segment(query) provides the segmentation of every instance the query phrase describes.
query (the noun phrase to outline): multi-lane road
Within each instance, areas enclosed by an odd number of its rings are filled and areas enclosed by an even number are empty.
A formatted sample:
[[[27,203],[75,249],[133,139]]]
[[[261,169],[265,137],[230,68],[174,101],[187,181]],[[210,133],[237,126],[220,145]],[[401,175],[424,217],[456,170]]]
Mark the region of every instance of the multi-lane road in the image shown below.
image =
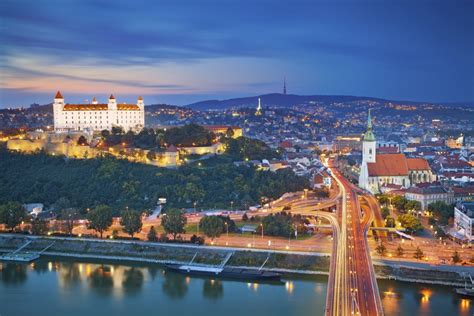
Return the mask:
[[[334,178],[339,187],[341,195],[340,203],[337,204],[337,210],[336,214],[338,230],[337,239],[334,240],[335,246],[332,255],[326,307],[326,315],[383,315],[383,311],[369,249],[367,241],[367,233],[370,225],[374,218],[375,210],[366,215],[361,213],[358,194],[362,193],[348,181],[335,169],[331,169]]]

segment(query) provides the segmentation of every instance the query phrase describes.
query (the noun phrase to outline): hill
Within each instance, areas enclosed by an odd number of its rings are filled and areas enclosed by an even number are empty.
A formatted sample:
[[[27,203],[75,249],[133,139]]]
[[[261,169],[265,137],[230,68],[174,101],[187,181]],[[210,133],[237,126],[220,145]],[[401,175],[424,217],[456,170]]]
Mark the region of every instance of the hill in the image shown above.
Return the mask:
[[[365,101],[370,101],[382,104],[388,103],[409,105],[436,104],[429,102],[422,102],[399,100],[391,100],[379,98],[362,96],[336,95],[310,95],[306,96],[291,94],[272,93],[256,96],[229,99],[225,100],[207,100],[193,103],[186,106],[194,110],[218,110],[234,108],[249,107],[256,107],[259,97],[261,98],[262,106],[289,107],[296,105],[311,104],[324,104],[345,103]],[[442,103],[446,106],[473,106],[474,102],[458,102],[454,103]]]

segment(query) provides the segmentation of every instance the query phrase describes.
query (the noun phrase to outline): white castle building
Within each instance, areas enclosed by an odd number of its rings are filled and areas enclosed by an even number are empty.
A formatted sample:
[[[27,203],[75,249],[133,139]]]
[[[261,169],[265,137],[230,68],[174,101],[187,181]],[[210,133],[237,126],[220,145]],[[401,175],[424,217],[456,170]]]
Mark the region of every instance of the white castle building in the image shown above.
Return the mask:
[[[373,193],[380,193],[383,186],[397,186],[401,188],[407,188],[415,185],[419,183],[424,183],[433,182],[435,178],[427,161],[422,158],[407,158],[403,153],[389,154],[376,154],[376,139],[372,129],[372,121],[369,109],[367,130],[363,137],[362,146],[362,161],[359,178],[359,187],[367,190]]]
[[[53,107],[54,123],[54,128],[56,132],[73,131],[93,131],[110,130],[114,127],[122,127],[125,131],[132,130],[140,130],[145,126],[144,102],[142,97],[138,97],[137,104],[118,104],[113,94],[109,98],[108,103],[98,103],[94,96],[92,103],[88,104],[65,104],[63,95],[58,91],[54,99]]]

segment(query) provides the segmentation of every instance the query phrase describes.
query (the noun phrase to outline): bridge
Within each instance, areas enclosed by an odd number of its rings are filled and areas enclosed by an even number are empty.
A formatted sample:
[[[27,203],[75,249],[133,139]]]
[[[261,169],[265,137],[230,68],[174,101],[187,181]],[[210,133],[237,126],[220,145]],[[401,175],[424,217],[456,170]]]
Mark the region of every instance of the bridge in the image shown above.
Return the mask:
[[[340,190],[341,199],[337,204],[335,234],[333,250],[330,267],[330,273],[326,303],[326,315],[383,315],[382,306],[367,240],[367,233],[372,221],[376,220],[378,210],[368,196],[364,198],[369,199],[370,211],[362,214],[358,196],[363,193],[340,174],[336,169],[332,169],[332,174]]]

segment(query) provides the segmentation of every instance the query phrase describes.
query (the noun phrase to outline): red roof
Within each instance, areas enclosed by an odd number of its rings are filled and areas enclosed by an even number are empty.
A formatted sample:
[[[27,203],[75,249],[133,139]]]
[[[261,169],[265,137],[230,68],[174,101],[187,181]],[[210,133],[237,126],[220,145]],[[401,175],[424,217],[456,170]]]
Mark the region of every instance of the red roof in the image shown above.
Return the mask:
[[[293,146],[291,142],[289,141],[285,141],[281,142],[279,146],[282,148],[292,148]]]
[[[112,93],[109,98],[110,99],[115,99],[114,95]]]
[[[66,104],[64,107],[64,111],[99,111],[108,110],[108,104]],[[126,110],[140,110],[138,106],[134,104],[118,104],[117,106],[117,110],[121,111]]]
[[[384,154],[380,155],[376,155],[376,163],[367,163],[369,176],[408,176],[408,171],[407,160],[404,154]]]
[[[61,93],[59,92],[61,91],[57,91],[56,95],[55,96],[56,99],[63,99],[63,97]]]
[[[143,101],[143,100],[142,96],[139,96],[138,99],[139,101]]]
[[[376,163],[367,163],[369,176],[408,176],[409,171],[418,170],[431,170],[427,161],[422,158],[408,158],[403,154],[380,154],[376,155]]]
[[[407,163],[409,171],[410,170],[431,170],[431,169],[428,163],[425,159],[421,158],[407,158]]]

